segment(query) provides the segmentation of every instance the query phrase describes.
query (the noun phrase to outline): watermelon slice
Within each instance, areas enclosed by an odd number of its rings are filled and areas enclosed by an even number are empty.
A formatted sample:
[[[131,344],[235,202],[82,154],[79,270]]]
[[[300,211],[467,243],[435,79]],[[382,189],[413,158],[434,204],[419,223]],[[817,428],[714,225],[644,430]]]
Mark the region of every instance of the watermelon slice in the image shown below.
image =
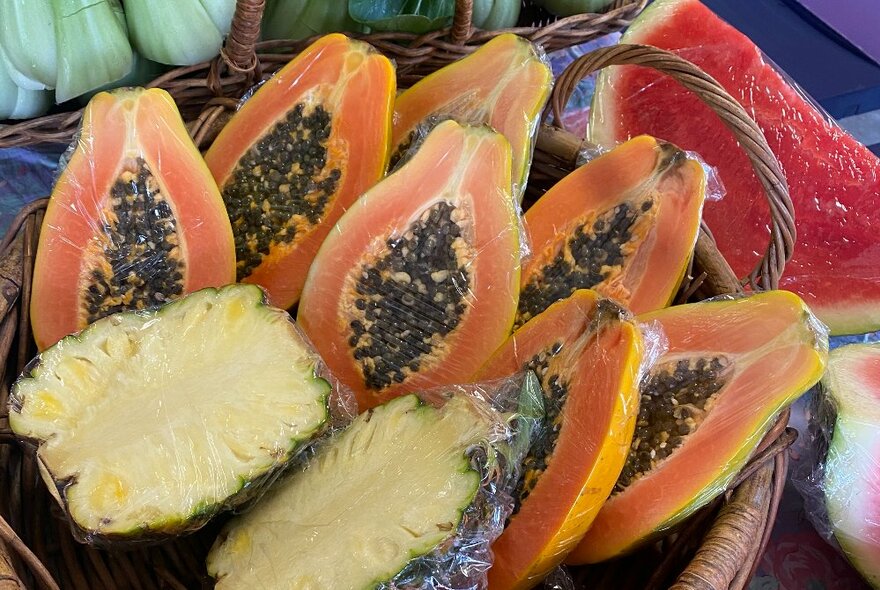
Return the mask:
[[[779,287],[799,293],[834,334],[856,333],[880,329],[880,241],[875,238],[880,222],[880,160],[822,114],[775,70],[751,41],[696,0],[657,0],[633,23],[620,42],[653,45],[674,52],[705,70],[722,84],[758,122],[787,177],[796,211],[799,241]],[[710,164],[717,167],[727,193],[723,200],[706,203],[704,214],[720,248],[739,276],[745,276],[754,268],[769,237],[769,209],[751,165],[732,134],[708,107],[673,80],[648,68],[625,66],[604,69],[597,84],[590,124],[590,140],[600,144],[611,144],[646,133],[699,153]]]

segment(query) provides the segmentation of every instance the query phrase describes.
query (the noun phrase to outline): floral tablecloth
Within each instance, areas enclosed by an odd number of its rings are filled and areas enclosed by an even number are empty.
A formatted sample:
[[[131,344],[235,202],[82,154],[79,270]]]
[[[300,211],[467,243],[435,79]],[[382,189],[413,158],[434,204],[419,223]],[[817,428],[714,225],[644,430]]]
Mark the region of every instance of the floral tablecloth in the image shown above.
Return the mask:
[[[750,590],[868,590],[867,586],[836,550],[818,535],[806,517],[802,498],[789,481],[786,487],[778,518],[768,549],[750,586]],[[29,201],[49,194],[58,158],[66,146],[53,145],[30,149],[0,149],[0,234],[4,231],[19,208]],[[586,126],[589,103],[593,89],[593,80],[586,80],[577,89],[564,115],[565,122],[572,131],[582,133]],[[550,55],[554,71],[557,75],[572,59],[596,46],[612,44],[618,39],[615,35],[610,35],[594,43]],[[806,432],[808,400],[806,395],[793,408],[791,424],[801,432]],[[880,334],[833,339],[832,346],[863,340],[880,340]],[[808,441],[802,435],[791,451],[794,464],[803,456]]]

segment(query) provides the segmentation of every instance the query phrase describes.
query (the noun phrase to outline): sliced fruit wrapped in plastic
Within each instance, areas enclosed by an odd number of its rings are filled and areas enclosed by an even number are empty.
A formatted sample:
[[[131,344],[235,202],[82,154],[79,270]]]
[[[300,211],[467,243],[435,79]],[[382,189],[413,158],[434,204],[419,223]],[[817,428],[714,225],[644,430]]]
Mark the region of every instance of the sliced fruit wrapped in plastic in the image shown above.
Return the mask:
[[[439,389],[419,396],[405,395],[363,413],[346,428],[321,444],[306,465],[277,484],[253,509],[230,522],[220,534],[208,557],[208,571],[217,581],[218,590],[251,586],[269,590],[287,588],[384,588],[461,589],[485,587],[485,575],[491,561],[490,543],[500,532],[510,508],[509,493],[518,476],[519,463],[529,444],[521,410],[541,401],[540,389],[532,377]]]
[[[234,281],[234,247],[231,227],[216,185],[189,135],[170,95],[160,89],[125,89],[96,95],[85,109],[81,129],[54,187],[44,219],[35,262],[30,314],[35,338],[40,350],[105,315],[125,310],[149,308],[205,287],[219,287]]]
[[[817,321],[799,297],[786,291],[771,291],[747,296],[676,306],[640,316],[636,319],[662,334],[666,341],[666,349],[640,383],[641,398],[636,428],[629,455],[613,492],[577,548],[568,556],[567,563],[594,563],[626,553],[671,528],[722,493],[741,470],[780,411],[820,380],[828,351],[827,329]]]
[[[306,276],[319,247],[343,213],[384,175],[388,161],[392,109],[396,86],[393,64],[368,44],[333,33],[319,38],[253,93],[222,130],[204,157],[221,191],[234,230],[238,281],[262,285],[275,305],[287,308],[298,302]]]
[[[492,545],[496,560],[488,575],[492,590],[533,588],[549,571],[560,563],[585,533],[614,486],[626,459],[638,411],[639,379],[650,360],[639,330],[619,306],[589,290],[580,290],[553,305],[514,332],[482,368],[477,377],[495,377],[526,369],[535,371],[544,391],[547,422],[524,460],[524,476],[515,491],[515,509],[502,536]]]
[[[396,101],[392,142],[392,164],[399,160],[417,139],[423,124],[451,118],[463,124],[486,124],[505,136],[512,148],[512,178],[515,198],[521,200],[524,192],[538,128],[540,114],[546,103],[552,87],[552,72],[543,54],[528,40],[512,34],[503,34],[496,37],[468,56],[445,67],[422,79],[398,96]]]
[[[820,391],[814,399],[810,428],[812,445],[810,449],[813,456],[797,465],[792,477],[805,498],[808,515],[821,535],[837,545],[873,588],[880,588],[880,469],[877,464],[880,453],[880,343],[843,345],[831,352]]]
[[[298,320],[336,376],[354,391],[362,408],[370,408],[405,392],[469,380],[477,369],[509,335],[516,307],[520,259],[519,220],[511,194],[509,145],[503,136],[486,128],[464,126],[448,119],[434,128],[411,159],[364,194],[341,218],[321,247],[309,273],[298,309]]]
[[[9,401],[10,425],[16,435],[36,445],[37,460],[44,483],[69,516],[74,533],[85,542],[137,541],[174,535],[199,528],[216,513],[251,498],[313,438],[322,432],[328,423],[330,386],[318,373],[320,360],[284,311],[266,305],[263,292],[257,286],[233,285],[220,289],[204,289],[158,309],[119,313],[99,320],[80,333],[65,338],[36,358],[13,386]]]
[[[648,136],[640,136],[625,143],[574,170],[539,198],[524,216],[527,238],[533,253],[523,268],[516,324],[521,325],[556,301],[567,297],[578,289],[592,289],[638,314],[662,308],[670,304],[685,274],[698,235],[706,185],[705,175],[700,163],[673,145]]]

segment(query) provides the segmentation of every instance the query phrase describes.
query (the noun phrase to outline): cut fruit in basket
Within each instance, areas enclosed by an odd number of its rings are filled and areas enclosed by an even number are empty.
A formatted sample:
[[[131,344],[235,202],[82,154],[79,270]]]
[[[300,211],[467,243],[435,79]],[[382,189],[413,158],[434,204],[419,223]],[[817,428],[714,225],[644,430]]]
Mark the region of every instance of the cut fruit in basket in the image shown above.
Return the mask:
[[[523,267],[516,325],[520,325],[539,314],[555,301],[565,298],[578,289],[593,289],[637,313],[652,311],[670,304],[685,274],[698,233],[705,189],[705,175],[701,165],[674,146],[647,136],[633,139],[573,171],[542,196],[525,214],[525,225],[533,255]]]
[[[511,194],[509,145],[503,136],[486,128],[462,126],[447,120],[433,129],[415,156],[369,191],[342,217],[321,247],[309,274],[298,310],[298,322],[313,341],[333,373],[354,391],[363,410],[401,394],[428,387],[466,381],[509,335],[516,307],[520,259],[518,220]]]
[[[778,413],[818,381],[824,368],[828,348],[827,333],[798,296],[784,291],[772,291],[744,297],[681,305],[639,316],[637,320],[662,334],[668,348],[642,379],[639,413],[629,456],[612,494],[578,547],[567,558],[568,564],[592,563],[618,556],[665,532],[724,492],[749,459]]]
[[[323,428],[328,419],[329,383],[316,375],[317,355],[310,349],[286,312],[265,305],[263,292],[255,285],[233,285],[218,289],[205,289],[156,310],[119,313],[97,321],[80,334],[68,336],[36,358],[15,384],[10,395],[10,425],[16,435],[37,444],[37,462],[48,489],[69,515],[75,530],[85,542],[124,541],[178,534],[200,528],[213,514],[247,500]]]
[[[244,103],[214,141],[205,158],[221,190],[235,234],[238,281],[259,284],[267,290],[272,304],[286,308],[297,302],[314,255],[338,218],[356,199],[384,175],[388,159],[392,108],[396,85],[394,69],[390,61],[364,42],[352,40],[340,34],[331,34],[317,40],[263,85]]]
[[[521,200],[528,174],[540,114],[549,96],[553,81],[550,67],[529,41],[512,34],[503,34],[496,37],[468,56],[422,79],[396,99],[392,141],[393,151],[392,162],[399,160],[424,131],[420,126],[428,125],[439,120],[451,118],[466,124],[487,124],[506,137],[513,150],[512,178],[516,186],[516,197]]]
[[[81,130],[74,150],[55,185],[42,226],[35,263],[30,313],[34,335],[40,350],[101,317],[124,310],[153,307],[192,291],[211,286],[218,287],[234,281],[234,248],[232,231],[215,182],[188,134],[171,97],[162,89],[129,89],[95,95],[85,110]]]
[[[538,375],[544,392],[547,424],[524,461],[524,475],[517,491],[515,511],[503,533],[491,547],[496,559],[489,573],[489,586],[495,590],[530,589],[563,560],[587,530],[612,489],[624,464],[632,437],[638,405],[638,380],[642,357],[642,340],[638,330],[617,305],[589,290],[579,290],[566,300],[558,302],[517,330],[479,372],[477,379],[499,378],[523,370],[532,370]]]
[[[395,577],[411,562],[441,547],[452,547],[470,515],[468,509],[482,493],[481,472],[472,458],[473,447],[492,451],[487,441],[496,422],[464,395],[455,395],[439,408],[421,402],[415,395],[404,396],[364,413],[321,448],[301,473],[294,473],[271,490],[253,509],[229,523],[219,536],[207,559],[209,573],[217,580],[216,588],[374,588]]]
[[[880,447],[880,344],[842,346],[831,353],[827,370],[822,380],[823,390],[831,404],[821,404],[820,418],[831,427],[831,439],[824,465],[824,496],[831,530],[849,560],[874,588],[880,588],[880,471],[877,467]]]
[[[880,251],[875,247],[880,197],[880,160],[822,114],[778,73],[748,38],[716,16],[697,0],[660,0],[650,5],[624,35],[622,42],[647,44],[670,50],[697,65],[718,80],[759,124],[785,173],[795,207],[798,240],[779,286],[797,292],[834,333],[866,332],[880,328],[880,281],[876,280]],[[758,251],[767,243],[770,214],[764,192],[738,142],[712,110],[672,79],[647,68],[625,66],[604,69],[598,81],[590,125],[591,140],[601,144],[614,143],[645,132],[698,153],[716,169],[727,191],[724,199],[708,204],[704,215],[722,253],[739,276],[747,275],[759,260]]]

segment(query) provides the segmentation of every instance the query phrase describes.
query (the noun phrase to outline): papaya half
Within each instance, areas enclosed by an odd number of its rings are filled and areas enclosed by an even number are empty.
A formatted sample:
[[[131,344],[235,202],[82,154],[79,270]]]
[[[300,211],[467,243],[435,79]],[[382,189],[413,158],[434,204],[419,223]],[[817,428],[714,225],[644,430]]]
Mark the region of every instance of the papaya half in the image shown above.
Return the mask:
[[[392,63],[366,43],[333,33],[317,40],[265,83],[238,110],[213,143],[204,157],[221,191],[235,235],[236,268],[238,281],[259,284],[267,291],[271,304],[287,309],[298,301],[305,278],[318,248],[342,213],[363,193],[383,176],[388,164],[392,106],[397,86]]]
[[[643,348],[640,332],[617,305],[589,290],[578,290],[570,298],[557,302],[517,330],[480,370],[477,379],[499,378],[526,369],[536,372],[544,391],[547,422],[544,432],[525,459],[523,479],[517,492],[516,509],[504,531],[491,547],[496,559],[488,573],[489,587],[493,590],[527,589],[535,586],[550,570],[558,565],[583,536],[611,491],[625,462],[634,430],[639,398],[638,383]]]
[[[361,409],[370,408],[403,393],[428,387],[466,381],[509,335],[515,313],[520,261],[518,219],[510,190],[510,147],[504,137],[486,128],[461,126],[453,121],[444,121],[430,133],[414,157],[367,192],[341,218],[320,249],[309,272],[298,309],[298,322],[315,344],[331,371],[355,393]]]
[[[124,310],[150,308],[205,287],[218,287],[235,281],[235,255],[231,228],[220,195],[209,171],[190,138],[172,99],[164,90],[139,88],[97,93],[85,109],[76,146],[53,189],[42,227],[35,263],[30,315],[37,346],[42,350],[101,317]]]
[[[527,39],[511,34],[503,34],[496,37],[468,56],[444,67],[421,80],[398,96],[394,106],[395,111],[392,140],[393,160],[399,159],[410,146],[420,131],[418,127],[440,119],[452,118],[464,124],[487,124],[506,137],[512,148],[512,178],[517,199],[521,200],[525,187],[540,115],[549,97],[553,80],[551,68]]]
[[[544,194],[525,214],[525,224],[533,255],[523,269],[516,325],[520,325],[537,315],[553,302],[568,296],[577,289],[591,288],[637,314],[656,310],[670,304],[685,274],[698,233],[705,190],[705,175],[701,165],[674,146],[647,136],[640,136],[626,142],[573,171]]]
[[[581,542],[565,561],[571,564],[593,563],[618,556],[666,531],[721,494],[742,469],[779,412],[820,379],[827,359],[828,333],[797,295],[784,291],[771,291],[735,299],[718,300],[677,306],[636,317],[639,322],[662,334],[668,348],[640,382],[641,399],[635,434],[627,459],[614,491]]]

